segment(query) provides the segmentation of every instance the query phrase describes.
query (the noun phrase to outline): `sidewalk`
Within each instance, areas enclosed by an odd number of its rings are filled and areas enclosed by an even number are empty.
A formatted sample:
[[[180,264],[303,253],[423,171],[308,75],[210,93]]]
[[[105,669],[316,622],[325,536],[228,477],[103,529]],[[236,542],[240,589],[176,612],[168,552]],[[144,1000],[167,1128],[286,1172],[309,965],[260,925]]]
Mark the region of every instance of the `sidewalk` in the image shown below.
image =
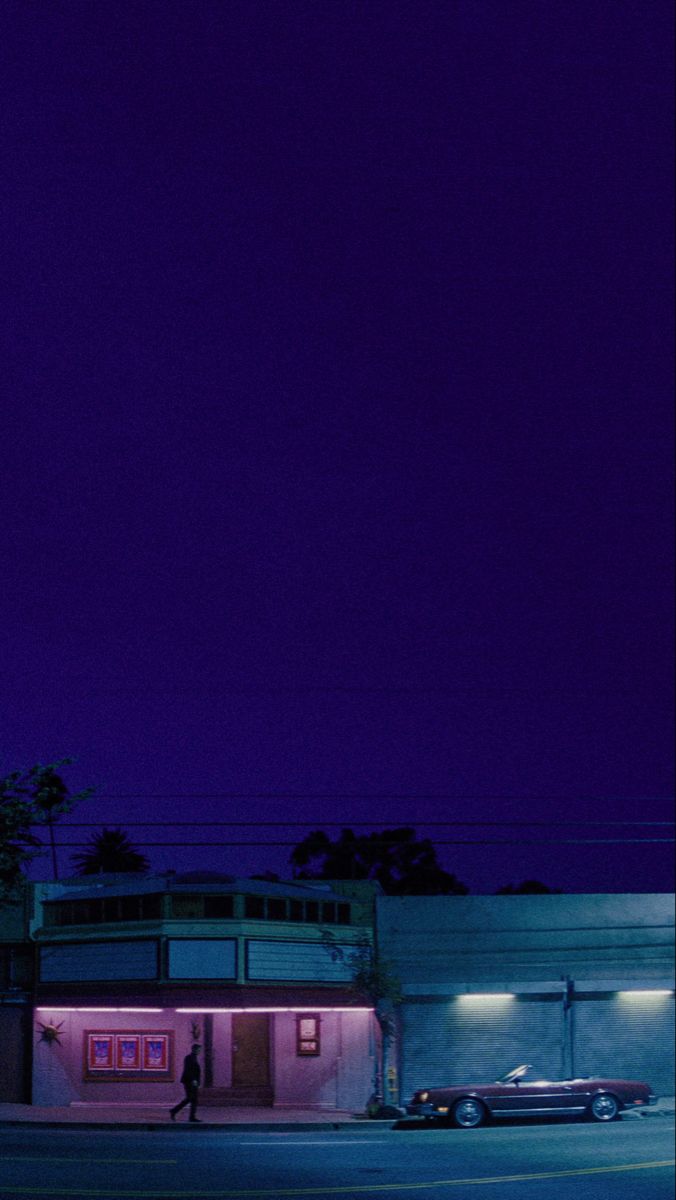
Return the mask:
[[[133,1129],[137,1128],[183,1130],[220,1129],[284,1131],[292,1128],[298,1131],[310,1131],[319,1127],[335,1129],[358,1123],[379,1124],[384,1123],[369,1121],[364,1115],[340,1110],[318,1110],[251,1107],[245,1108],[203,1106],[198,1111],[200,1125],[190,1124],[184,1111],[173,1123],[170,1118],[169,1108],[150,1105],[129,1106],[94,1104],[79,1104],[61,1107],[41,1107],[22,1104],[0,1103],[0,1126],[39,1124],[52,1128],[64,1127]]]
[[[338,1129],[359,1124],[382,1127],[395,1127],[396,1119],[372,1121],[362,1114],[339,1110],[286,1109],[280,1108],[221,1108],[204,1106],[200,1110],[200,1125],[191,1125],[182,1113],[174,1123],[170,1120],[168,1108],[154,1106],[114,1106],[81,1104],[61,1107],[39,1107],[20,1104],[0,1103],[0,1126],[12,1126],[38,1123],[49,1128],[62,1127],[136,1129],[140,1127],[149,1130],[168,1129],[177,1130],[265,1130],[274,1132],[315,1130],[319,1127]],[[640,1120],[655,1117],[673,1117],[676,1110],[675,1097],[663,1097],[650,1109],[634,1110],[623,1114],[623,1119]]]
[[[629,1110],[621,1115],[625,1118],[638,1119],[650,1118],[654,1116],[673,1117],[676,1113],[676,1098],[672,1096],[670,1097],[660,1097],[655,1105],[648,1108]]]

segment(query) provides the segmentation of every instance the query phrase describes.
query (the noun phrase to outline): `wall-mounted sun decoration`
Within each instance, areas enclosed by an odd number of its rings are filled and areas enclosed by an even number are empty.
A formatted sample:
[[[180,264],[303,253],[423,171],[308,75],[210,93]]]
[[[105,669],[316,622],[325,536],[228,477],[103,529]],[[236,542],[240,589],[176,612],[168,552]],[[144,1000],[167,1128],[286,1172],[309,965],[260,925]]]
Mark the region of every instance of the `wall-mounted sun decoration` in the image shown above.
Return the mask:
[[[59,1023],[44,1023],[40,1021],[37,1023],[41,1026],[40,1040],[49,1043],[59,1043],[60,1036],[60,1032],[64,1023],[63,1021]]]

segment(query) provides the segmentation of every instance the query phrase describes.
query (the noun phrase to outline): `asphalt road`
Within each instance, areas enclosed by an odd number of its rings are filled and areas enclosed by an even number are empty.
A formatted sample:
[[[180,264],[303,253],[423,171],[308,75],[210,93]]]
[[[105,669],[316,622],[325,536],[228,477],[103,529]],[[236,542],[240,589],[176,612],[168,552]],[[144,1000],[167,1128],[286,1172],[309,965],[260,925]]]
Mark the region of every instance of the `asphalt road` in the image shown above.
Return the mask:
[[[12,1128],[0,1129],[0,1199],[25,1200],[60,1198],[83,1200],[245,1200],[367,1200],[378,1197],[423,1200],[630,1200],[674,1200],[674,1123],[670,1118],[617,1122],[607,1126],[566,1123],[488,1127],[473,1131],[424,1128],[414,1130],[370,1127],[312,1132],[214,1132],[188,1127],[158,1132],[85,1131]]]

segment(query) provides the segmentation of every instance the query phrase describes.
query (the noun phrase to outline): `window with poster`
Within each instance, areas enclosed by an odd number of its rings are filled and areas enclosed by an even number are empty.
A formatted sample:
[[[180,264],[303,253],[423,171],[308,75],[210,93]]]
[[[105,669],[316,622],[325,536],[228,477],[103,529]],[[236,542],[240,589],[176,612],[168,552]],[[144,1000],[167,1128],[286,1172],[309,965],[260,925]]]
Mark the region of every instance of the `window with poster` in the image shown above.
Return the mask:
[[[304,1013],[297,1015],[297,1056],[318,1056],[320,1052],[320,1019],[318,1014]]]

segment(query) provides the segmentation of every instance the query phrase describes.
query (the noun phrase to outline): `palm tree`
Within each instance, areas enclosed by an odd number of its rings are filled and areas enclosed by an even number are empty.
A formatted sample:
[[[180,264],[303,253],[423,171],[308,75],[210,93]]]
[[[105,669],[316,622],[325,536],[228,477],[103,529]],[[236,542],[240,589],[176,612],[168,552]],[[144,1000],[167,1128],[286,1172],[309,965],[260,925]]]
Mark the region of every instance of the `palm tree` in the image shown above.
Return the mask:
[[[58,868],[54,835],[54,815],[67,809],[68,790],[63,780],[52,767],[43,768],[36,778],[34,800],[36,807],[44,813],[48,824],[54,879],[58,881]]]
[[[149,861],[145,855],[137,850],[123,829],[110,829],[104,828],[101,832],[90,834],[85,851],[72,856],[72,861],[76,869],[76,874],[80,876],[111,872],[146,872],[149,868]]]

